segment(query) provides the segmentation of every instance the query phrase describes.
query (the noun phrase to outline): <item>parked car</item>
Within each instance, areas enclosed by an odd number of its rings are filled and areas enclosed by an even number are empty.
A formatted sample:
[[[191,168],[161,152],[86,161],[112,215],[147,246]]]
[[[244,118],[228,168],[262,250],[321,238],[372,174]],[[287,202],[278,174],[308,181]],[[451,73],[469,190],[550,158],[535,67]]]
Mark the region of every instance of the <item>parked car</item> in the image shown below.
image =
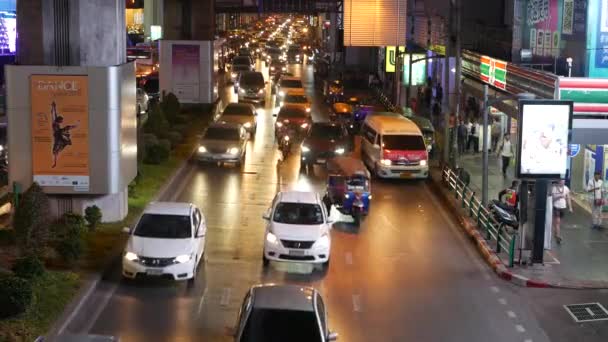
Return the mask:
[[[330,263],[331,240],[330,232],[331,224],[328,214],[320,196],[313,192],[287,191],[276,194],[271,206],[262,217],[267,221],[263,257],[263,263],[266,267],[272,261],[297,262],[319,264],[326,270]]]
[[[338,340],[338,334],[330,331],[328,327],[327,309],[320,293],[312,287],[293,285],[276,285],[259,285],[251,287],[245,296],[240,310],[235,333],[235,342],[256,342],[260,341],[271,342],[317,342],[334,341]]]
[[[147,276],[166,277],[176,280],[194,280],[205,249],[206,221],[200,210],[194,205],[190,203],[162,202],[153,202],[146,207],[143,214],[133,229],[127,228],[123,229],[130,235],[123,254],[122,263],[122,275],[127,278],[136,278],[140,276]]]
[[[239,166],[242,165],[246,155],[247,134],[243,126],[239,124],[220,121],[216,123],[211,124],[205,132],[201,140],[195,157],[202,162],[225,162],[234,163]]]
[[[143,90],[147,95],[150,101],[154,101],[158,102],[160,99],[160,93],[159,78],[158,73],[153,73],[144,77],[143,77],[141,81]]]
[[[246,101],[256,103],[265,104],[266,91],[265,88],[266,82],[265,84],[264,78],[261,72],[250,71],[252,72],[245,72],[241,73],[237,85],[235,85],[235,90],[237,93],[239,102]]]
[[[309,136],[303,141],[301,149],[301,169],[309,168],[315,164],[325,164],[327,160],[335,156],[340,156],[350,151],[351,147],[350,138],[347,131],[344,126],[339,123],[333,122],[316,122],[312,124]]]
[[[244,127],[247,132],[249,132],[252,137],[256,135],[255,134],[257,129],[257,113],[255,108],[252,104],[244,103],[229,103],[223,111],[221,116],[221,120],[225,122],[230,122],[240,124]]]

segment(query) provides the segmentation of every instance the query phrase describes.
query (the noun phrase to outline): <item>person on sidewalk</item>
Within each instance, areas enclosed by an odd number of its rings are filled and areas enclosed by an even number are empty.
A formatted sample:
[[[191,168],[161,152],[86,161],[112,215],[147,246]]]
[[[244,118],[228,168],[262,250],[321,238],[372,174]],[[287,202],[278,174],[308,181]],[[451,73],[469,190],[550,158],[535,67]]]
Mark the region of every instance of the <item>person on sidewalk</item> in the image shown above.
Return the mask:
[[[443,95],[443,89],[440,83],[437,83],[435,91],[435,97],[436,101],[440,104],[442,103]]]
[[[480,126],[477,122],[477,120],[472,120],[471,123],[471,128],[469,136],[468,144],[467,145],[467,149],[470,149],[472,144],[474,154],[479,152],[479,138]]]
[[[561,231],[560,224],[561,226],[561,220],[563,217],[567,207],[571,213],[573,212],[571,200],[570,190],[565,184],[565,180],[560,180],[559,182],[553,185],[551,195],[552,193],[553,209],[553,233],[558,244],[561,244],[562,240]]]
[[[498,193],[498,202],[496,202],[496,205],[505,210],[511,212],[515,212],[517,208],[519,201],[518,191],[519,183],[517,180],[513,180],[510,187],[502,190]],[[502,200],[504,196],[504,201]]]
[[[604,192],[603,183],[600,172],[594,172],[594,178],[590,180],[587,185],[587,192],[591,193],[592,217],[592,229],[598,229],[602,228],[602,210],[604,202]]]
[[[465,126],[464,120],[461,119],[457,130],[458,148],[459,154],[464,154],[466,150],[466,146],[468,135],[468,129],[466,124]]]
[[[498,152],[498,144],[500,139],[501,131],[501,124],[499,120],[493,120],[493,122],[491,126],[491,150],[495,152]]]
[[[511,159],[514,157],[514,148],[510,140],[510,134],[505,134],[499,147],[496,153],[502,157],[502,169],[503,177],[507,177],[507,170],[510,164]]]

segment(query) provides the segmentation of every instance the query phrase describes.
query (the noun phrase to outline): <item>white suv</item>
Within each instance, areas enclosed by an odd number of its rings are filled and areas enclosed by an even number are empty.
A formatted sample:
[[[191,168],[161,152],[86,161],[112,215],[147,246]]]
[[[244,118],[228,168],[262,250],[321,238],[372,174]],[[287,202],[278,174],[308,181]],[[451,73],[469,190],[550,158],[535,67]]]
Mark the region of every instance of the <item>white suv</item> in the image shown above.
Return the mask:
[[[263,258],[264,266],[268,265],[269,261],[287,261],[320,264],[325,268],[329,265],[331,244],[331,238],[330,234],[331,226],[327,211],[319,195],[313,192],[286,191],[278,193],[273,201],[271,206],[263,216],[267,221]]]
[[[124,277],[133,278],[140,276],[153,276],[166,277],[176,280],[194,280],[199,263],[203,256],[205,245],[206,224],[204,216],[198,208],[189,203],[153,202],[148,205],[134,229],[124,228],[130,235],[122,259],[122,273]]]

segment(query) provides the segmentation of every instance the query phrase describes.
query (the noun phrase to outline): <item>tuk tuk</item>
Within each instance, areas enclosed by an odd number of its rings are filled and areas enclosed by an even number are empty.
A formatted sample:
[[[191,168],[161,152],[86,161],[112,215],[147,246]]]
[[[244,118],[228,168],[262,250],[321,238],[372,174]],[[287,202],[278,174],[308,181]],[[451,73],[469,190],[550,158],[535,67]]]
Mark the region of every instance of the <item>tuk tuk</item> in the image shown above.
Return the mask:
[[[371,192],[370,174],[366,167],[360,159],[349,157],[336,157],[329,160],[327,164],[328,175],[326,195],[322,198],[329,212],[333,204],[342,214],[352,216],[356,225],[359,225],[362,218],[368,214],[370,206],[370,201],[372,197]]]

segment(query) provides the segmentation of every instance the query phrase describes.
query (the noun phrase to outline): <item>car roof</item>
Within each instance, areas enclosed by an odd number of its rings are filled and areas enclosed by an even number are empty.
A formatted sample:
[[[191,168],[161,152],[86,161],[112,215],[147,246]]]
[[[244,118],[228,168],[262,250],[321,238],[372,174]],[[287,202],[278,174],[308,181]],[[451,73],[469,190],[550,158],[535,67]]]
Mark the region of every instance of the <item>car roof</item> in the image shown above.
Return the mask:
[[[283,76],[285,77],[281,77],[281,81],[286,80],[290,80],[301,81],[301,78],[300,77],[290,76]]]
[[[284,191],[279,193],[280,198],[280,202],[295,203],[318,204],[318,195],[316,192],[304,191]]]
[[[289,103],[285,103],[280,109],[279,112],[279,116],[282,111],[295,111],[305,113],[303,114],[307,115],[310,113],[306,113],[306,111],[304,107],[300,104]]]
[[[416,124],[410,120],[402,116],[384,115],[375,114],[370,116],[366,117],[365,121],[369,126],[373,128],[377,131],[383,134],[395,134],[418,135],[422,135],[420,128]]]
[[[271,284],[269,285],[259,285],[251,287],[254,308],[275,309],[284,310],[303,311],[314,312],[314,295],[316,294],[316,290],[311,287],[292,285],[279,285]]]
[[[193,205],[191,203],[181,202],[152,202],[144,209],[144,214],[149,214],[172,215],[178,215],[189,216]]]
[[[219,121],[209,125],[209,128],[231,129],[233,129],[237,130],[241,128],[241,124],[232,122],[220,121]]]
[[[306,95],[306,93],[304,89],[302,88],[289,88],[286,93],[288,95]]]
[[[233,107],[240,108],[248,108],[253,110],[254,113],[255,111],[255,106],[249,103],[241,103],[234,102],[230,103],[225,107],[223,111],[225,111],[230,107],[235,108]]]

